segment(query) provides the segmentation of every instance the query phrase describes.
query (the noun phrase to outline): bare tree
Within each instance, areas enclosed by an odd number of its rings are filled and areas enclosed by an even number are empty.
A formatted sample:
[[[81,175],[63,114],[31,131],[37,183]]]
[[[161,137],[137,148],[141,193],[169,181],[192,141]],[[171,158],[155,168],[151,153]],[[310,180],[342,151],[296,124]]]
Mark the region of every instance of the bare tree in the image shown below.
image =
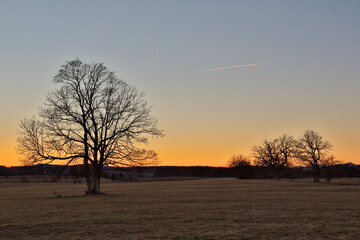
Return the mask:
[[[275,141],[266,139],[264,139],[262,145],[257,145],[252,147],[253,156],[255,160],[256,165],[269,167],[272,168],[278,165],[279,152],[277,150]]]
[[[342,162],[338,160],[332,155],[330,155],[321,161],[321,168],[324,169],[327,182],[331,182],[329,181],[333,178],[334,172],[336,165],[340,164]]]
[[[101,63],[86,64],[77,59],[64,64],[54,78],[54,83],[59,84],[59,88],[51,92],[47,96],[46,102],[39,112],[39,118],[24,119],[20,124],[18,139],[18,151],[25,156],[24,163],[33,164],[45,162],[63,161],[65,166],[81,162],[84,168],[87,182],[87,190],[88,194],[100,193],[100,178],[103,166],[107,165],[124,166],[145,165],[156,159],[157,155],[154,151],[141,149],[136,145],[147,142],[147,136],[163,136],[162,131],[157,128],[157,121],[150,114],[151,109],[144,99],[144,94],[139,92],[133,87],[116,77],[115,73],[110,71]]]
[[[287,167],[291,166],[291,160],[294,156],[296,147],[296,141],[293,136],[287,135],[288,134],[283,134],[283,135],[279,137],[275,140],[277,142],[277,146],[279,153],[280,151],[281,160],[280,162],[282,166]]]
[[[314,178],[314,182],[320,182],[320,167],[323,162],[327,160],[329,156],[329,152],[332,148],[332,145],[316,132],[312,130],[306,130],[300,137],[297,142],[296,156],[299,161],[307,165],[313,169]]]
[[[265,139],[261,145],[254,146],[252,149],[254,158],[256,159],[256,165],[268,167],[276,170],[278,179],[281,177],[281,171],[286,167],[290,167],[290,160],[293,156],[295,147],[295,139],[291,136],[285,134],[280,137],[273,140],[269,140]]]
[[[251,165],[251,161],[249,157],[240,154],[238,155],[233,155],[228,162],[227,165],[229,168],[240,167],[249,167]]]

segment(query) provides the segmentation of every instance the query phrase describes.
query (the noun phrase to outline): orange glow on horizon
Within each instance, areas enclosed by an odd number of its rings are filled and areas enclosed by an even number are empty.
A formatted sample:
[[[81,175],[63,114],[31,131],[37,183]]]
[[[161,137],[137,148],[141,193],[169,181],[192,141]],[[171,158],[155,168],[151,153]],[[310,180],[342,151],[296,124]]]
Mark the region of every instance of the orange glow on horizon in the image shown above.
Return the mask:
[[[149,139],[149,144],[144,148],[153,149],[159,154],[159,165],[163,166],[167,165],[180,166],[224,166],[233,154],[241,154],[249,156],[253,145],[261,144],[262,140],[266,138],[273,138],[278,136],[285,132],[292,134],[295,138],[302,132],[295,129],[269,131],[265,128],[257,127],[256,132],[254,127],[248,124],[248,128],[234,128],[236,123],[228,123],[229,129],[226,126],[222,129],[203,123],[204,128],[195,128],[183,121],[183,125],[181,129],[177,129],[173,126],[169,126],[165,127],[166,136],[162,138],[155,138]],[[333,144],[334,148],[332,152],[338,159],[344,163],[349,162],[356,164],[360,164],[360,155],[357,150],[358,143],[356,140],[357,135],[349,129],[344,128],[336,132],[333,128],[331,132],[323,130],[318,132],[327,140]],[[21,162],[18,160],[22,157],[15,151],[16,144],[15,135],[10,134],[14,131],[9,131],[6,138],[0,142],[0,165],[7,166],[20,166]],[[183,128],[188,129],[189,132],[182,131]],[[214,129],[210,132],[206,131],[208,129]]]
[[[225,166],[227,162],[232,155],[238,154],[249,155],[251,154],[250,149],[242,151],[240,147],[238,152],[235,150],[231,151],[231,149],[226,147],[220,150],[220,146],[213,146],[206,150],[202,148],[201,150],[195,151],[197,150],[192,148],[186,147],[186,151],[180,151],[176,147],[172,146],[165,147],[157,146],[157,148],[152,148],[157,151],[159,155],[159,166],[211,166],[220,167]],[[5,146],[0,147],[0,166],[5,166],[9,167],[14,166],[21,166],[21,162],[18,160],[22,157],[18,154],[17,154],[14,148],[8,148]],[[333,151],[334,154],[342,163],[351,162],[355,164],[360,164],[359,157],[358,155],[353,155],[350,153],[345,154],[337,151]]]
[[[4,166],[8,167],[15,166],[20,166],[22,165],[20,161],[18,160],[22,157],[20,155],[16,153],[15,146],[15,144],[7,143],[1,143],[0,150],[0,166]]]

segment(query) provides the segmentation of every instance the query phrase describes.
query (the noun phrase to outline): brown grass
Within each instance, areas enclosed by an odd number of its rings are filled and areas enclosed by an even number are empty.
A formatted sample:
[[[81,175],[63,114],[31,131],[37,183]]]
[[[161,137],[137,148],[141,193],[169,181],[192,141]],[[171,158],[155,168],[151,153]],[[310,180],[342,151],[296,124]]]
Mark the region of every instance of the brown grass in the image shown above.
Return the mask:
[[[74,185],[70,182],[51,183],[29,182],[7,182],[0,178],[0,239],[183,239],[348,239],[360,239],[360,191],[359,180],[345,181],[348,185],[334,184],[313,184],[311,180],[289,181],[263,180],[210,179],[182,181],[143,182],[133,183],[118,183],[104,182],[101,186],[106,195],[84,196],[85,184]],[[54,190],[63,197],[55,198]]]

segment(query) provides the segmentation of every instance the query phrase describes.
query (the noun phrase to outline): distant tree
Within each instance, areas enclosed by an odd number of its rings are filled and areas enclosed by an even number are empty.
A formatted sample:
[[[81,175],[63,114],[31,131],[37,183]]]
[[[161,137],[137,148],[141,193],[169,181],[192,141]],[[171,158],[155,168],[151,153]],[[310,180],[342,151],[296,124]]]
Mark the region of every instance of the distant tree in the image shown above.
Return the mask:
[[[320,182],[320,166],[328,159],[330,159],[329,152],[332,148],[332,145],[328,141],[324,140],[322,136],[318,133],[312,130],[306,130],[299,138],[297,142],[296,152],[296,156],[299,161],[303,163],[312,168],[314,177],[313,182]]]
[[[265,139],[261,145],[257,145],[252,148],[253,156],[255,160],[256,165],[260,166],[264,166],[275,170],[278,178],[281,178],[281,171],[285,168],[290,166],[291,164],[290,160],[293,156],[295,151],[295,143],[296,143],[295,139],[291,136],[285,134],[280,137],[273,140],[269,140]]]
[[[157,127],[157,121],[150,114],[151,109],[144,99],[144,95],[111,72],[101,63],[86,64],[77,59],[64,64],[54,78],[54,83],[59,84],[59,88],[49,93],[45,104],[40,110],[38,119],[34,117],[21,121],[18,139],[18,151],[25,156],[24,163],[33,164],[45,162],[63,161],[65,166],[77,162],[81,162],[83,166],[87,184],[87,193],[91,194],[100,193],[100,179],[103,166],[108,165],[129,166],[149,164],[158,156],[154,151],[141,149],[136,145],[147,142],[147,136],[163,136],[162,132]]]
[[[233,155],[230,159],[227,164],[227,167],[231,168],[238,167],[247,167],[251,166],[251,161],[249,157],[240,154],[238,155]]]
[[[287,135],[288,134],[284,134],[276,139],[275,139],[277,146],[278,150],[280,153],[280,166],[288,167],[292,165],[291,159],[295,156],[294,155],[296,147],[296,141],[293,136]]]
[[[324,169],[327,182],[331,182],[330,181],[333,177],[334,172],[336,165],[337,165],[341,163],[338,159],[337,161],[333,155],[330,155],[321,161],[321,168]]]

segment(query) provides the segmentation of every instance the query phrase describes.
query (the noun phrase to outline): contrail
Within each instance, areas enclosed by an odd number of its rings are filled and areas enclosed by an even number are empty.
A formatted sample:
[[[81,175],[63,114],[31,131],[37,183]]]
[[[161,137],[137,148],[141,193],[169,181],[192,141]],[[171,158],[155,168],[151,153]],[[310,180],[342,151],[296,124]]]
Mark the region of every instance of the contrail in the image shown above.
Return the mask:
[[[252,66],[256,66],[268,64],[265,62],[261,63],[249,64],[241,65],[233,66],[225,67],[215,68],[203,70],[200,70],[200,72],[210,71],[221,70],[235,68],[247,67]]]

